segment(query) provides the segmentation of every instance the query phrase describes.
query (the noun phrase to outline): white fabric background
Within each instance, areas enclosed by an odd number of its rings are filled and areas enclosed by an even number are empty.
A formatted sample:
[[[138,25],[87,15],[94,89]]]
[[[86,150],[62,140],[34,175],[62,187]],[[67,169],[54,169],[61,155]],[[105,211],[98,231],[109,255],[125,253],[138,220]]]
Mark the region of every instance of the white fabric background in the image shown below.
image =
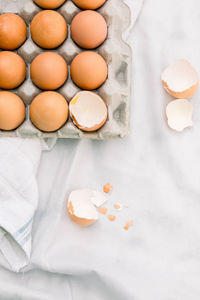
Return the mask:
[[[126,140],[106,142],[60,140],[51,152],[44,153],[38,175],[40,198],[39,208],[34,223],[32,264],[26,274],[16,274],[0,269],[0,299],[45,300],[147,300],[199,300],[200,296],[200,128],[200,92],[193,97],[194,109],[194,128],[178,134],[168,129],[164,115],[165,105],[172,99],[163,89],[160,82],[160,75],[163,69],[177,58],[188,58],[199,71],[200,69],[200,0],[146,0],[139,19],[131,35],[132,44],[134,49],[132,114],[130,135]],[[109,223],[103,215],[96,225],[84,229],[74,225],[65,214],[66,196],[72,188],[87,187],[100,189],[107,180],[115,186],[110,201],[126,201],[130,207],[118,214],[118,220],[114,223]],[[127,233],[120,229],[128,218],[134,219],[135,225]]]

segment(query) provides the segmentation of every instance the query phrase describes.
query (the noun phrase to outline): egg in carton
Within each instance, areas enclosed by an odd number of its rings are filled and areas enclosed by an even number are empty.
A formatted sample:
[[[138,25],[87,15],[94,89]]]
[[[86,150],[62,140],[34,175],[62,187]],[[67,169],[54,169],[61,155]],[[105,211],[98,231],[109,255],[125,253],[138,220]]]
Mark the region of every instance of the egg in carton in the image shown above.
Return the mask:
[[[130,10],[123,0],[107,0],[105,4],[97,10],[106,20],[108,28],[108,36],[104,43],[96,49],[92,50],[100,54],[106,60],[108,67],[108,77],[105,83],[95,91],[105,102],[108,108],[108,119],[103,127],[95,132],[84,132],[77,128],[69,118],[62,128],[54,132],[42,132],[33,125],[30,119],[29,112],[29,108],[32,101],[42,91],[34,85],[30,77],[30,64],[37,55],[48,50],[40,48],[32,41],[30,33],[30,22],[37,13],[42,10],[31,0],[0,0],[0,14],[9,12],[16,13],[24,19],[28,27],[28,37],[24,44],[15,51],[25,60],[27,67],[27,71],[26,80],[17,88],[12,91],[22,98],[26,107],[26,118],[22,125],[12,131],[4,131],[0,130],[0,136],[54,138],[79,138],[100,139],[98,140],[124,138],[129,132],[130,111],[131,89],[131,80],[132,52],[130,47],[123,39],[123,33],[130,24]],[[59,54],[65,59],[69,68],[73,58],[84,50],[75,44],[70,35],[70,25],[74,16],[81,11],[71,0],[67,0],[57,11],[64,17],[68,25],[68,37],[60,47],[50,50]],[[57,90],[69,102],[80,90],[73,82],[69,73],[68,78],[64,85]]]

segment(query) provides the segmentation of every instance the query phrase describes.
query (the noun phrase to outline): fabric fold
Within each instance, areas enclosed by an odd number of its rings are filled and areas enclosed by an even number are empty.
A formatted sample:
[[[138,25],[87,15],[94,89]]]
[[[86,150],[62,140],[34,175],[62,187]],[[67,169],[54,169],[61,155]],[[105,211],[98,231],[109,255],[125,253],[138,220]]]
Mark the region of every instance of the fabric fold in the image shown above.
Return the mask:
[[[38,188],[36,178],[36,173],[38,168],[42,147],[39,139],[29,139],[3,138],[0,141],[0,250],[13,271],[17,272],[28,264],[31,254],[32,226],[34,214],[36,210],[38,202]]]

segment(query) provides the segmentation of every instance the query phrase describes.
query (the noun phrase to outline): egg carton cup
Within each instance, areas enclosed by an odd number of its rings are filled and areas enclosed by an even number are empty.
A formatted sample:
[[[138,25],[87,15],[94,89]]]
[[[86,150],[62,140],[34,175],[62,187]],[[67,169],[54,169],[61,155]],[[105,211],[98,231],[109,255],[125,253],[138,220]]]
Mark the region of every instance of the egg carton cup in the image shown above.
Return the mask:
[[[108,27],[108,36],[105,42],[99,47],[93,51],[97,52],[104,58],[108,65],[108,77],[105,83],[101,87],[94,91],[106,102],[108,109],[108,120],[102,128],[95,132],[90,133],[82,131],[75,126],[70,118],[68,120],[61,129],[49,133],[40,131],[32,124],[29,114],[29,108],[32,101],[35,96],[43,91],[39,89],[32,83],[30,76],[30,65],[33,59],[39,54],[46,51],[52,51],[61,55],[66,61],[70,70],[70,65],[74,57],[85,50],[77,46],[70,36],[70,25],[74,16],[81,11],[71,0],[67,0],[57,11],[63,15],[68,25],[68,37],[64,43],[56,49],[50,50],[41,49],[32,41],[30,33],[30,23],[32,19],[41,9],[31,0],[0,0],[0,14],[9,12],[16,13],[24,19],[28,27],[28,36],[26,41],[20,48],[15,51],[25,60],[27,67],[27,71],[26,80],[17,88],[12,91],[21,97],[25,104],[26,108],[26,118],[22,125],[15,130],[11,131],[4,131],[0,130],[0,136],[19,137],[59,138],[84,138],[101,140],[123,138],[129,133],[130,110],[131,90],[131,77],[132,55],[131,47],[123,40],[123,34],[129,26],[131,21],[131,12],[129,7],[121,0],[108,0],[101,8],[97,10],[106,20]],[[57,90],[69,102],[80,89],[73,83],[69,71],[68,79],[62,87]]]

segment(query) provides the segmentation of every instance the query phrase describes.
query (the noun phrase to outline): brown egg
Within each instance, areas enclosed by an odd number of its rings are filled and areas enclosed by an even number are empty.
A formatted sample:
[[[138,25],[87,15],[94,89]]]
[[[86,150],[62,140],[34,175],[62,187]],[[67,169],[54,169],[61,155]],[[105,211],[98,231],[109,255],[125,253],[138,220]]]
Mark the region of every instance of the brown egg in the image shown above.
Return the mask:
[[[51,91],[47,91],[42,93],[41,93],[35,97],[30,106],[30,117],[33,124],[39,129],[43,131],[50,132],[56,131],[57,130],[62,127],[67,120],[68,116],[68,104],[64,97],[60,94],[56,92]]]
[[[62,56],[56,53],[52,52],[45,52],[43,53],[38,55],[32,62],[30,71],[31,73],[31,78],[35,85],[42,89],[47,90],[54,90],[58,88],[63,85],[67,78],[68,74],[68,68],[66,63]]]
[[[107,36],[107,25],[105,20],[100,14],[95,11],[90,10],[86,10],[79,13],[73,18],[71,25],[71,34],[73,39],[80,47],[88,49],[92,49],[97,47],[103,43]]]
[[[2,14],[0,17],[0,48],[6,50],[11,50],[15,49],[19,47],[23,44],[26,39],[27,33],[27,29],[26,24],[23,19],[19,16],[15,14],[9,13],[5,13],[7,14]]]
[[[25,106],[23,102],[20,97],[15,94],[11,92],[5,91],[1,91],[0,94],[0,129],[3,130],[7,130],[7,131],[16,129],[23,122],[25,118]]]
[[[102,6],[106,1],[107,0],[72,0],[77,6],[83,9],[96,9]]]
[[[0,53],[0,88],[7,89],[12,89],[17,87],[24,81],[26,74],[26,66],[24,61],[19,55],[14,52],[7,51],[3,51],[1,52]]]
[[[49,9],[54,9],[59,7],[66,1],[64,0],[34,0],[35,3],[42,8]]]
[[[108,72],[107,65],[104,59],[100,55],[95,52],[89,51],[85,51],[76,56],[72,62],[71,67],[71,75],[72,79],[76,85],[83,89],[90,90],[92,90],[97,88],[103,84],[107,77]]]
[[[46,10],[39,12],[33,19],[31,23],[31,35],[34,42],[38,45],[43,48],[50,49],[55,48],[62,44],[66,38],[67,36],[67,25],[65,20],[63,16],[57,12],[52,10]]]

